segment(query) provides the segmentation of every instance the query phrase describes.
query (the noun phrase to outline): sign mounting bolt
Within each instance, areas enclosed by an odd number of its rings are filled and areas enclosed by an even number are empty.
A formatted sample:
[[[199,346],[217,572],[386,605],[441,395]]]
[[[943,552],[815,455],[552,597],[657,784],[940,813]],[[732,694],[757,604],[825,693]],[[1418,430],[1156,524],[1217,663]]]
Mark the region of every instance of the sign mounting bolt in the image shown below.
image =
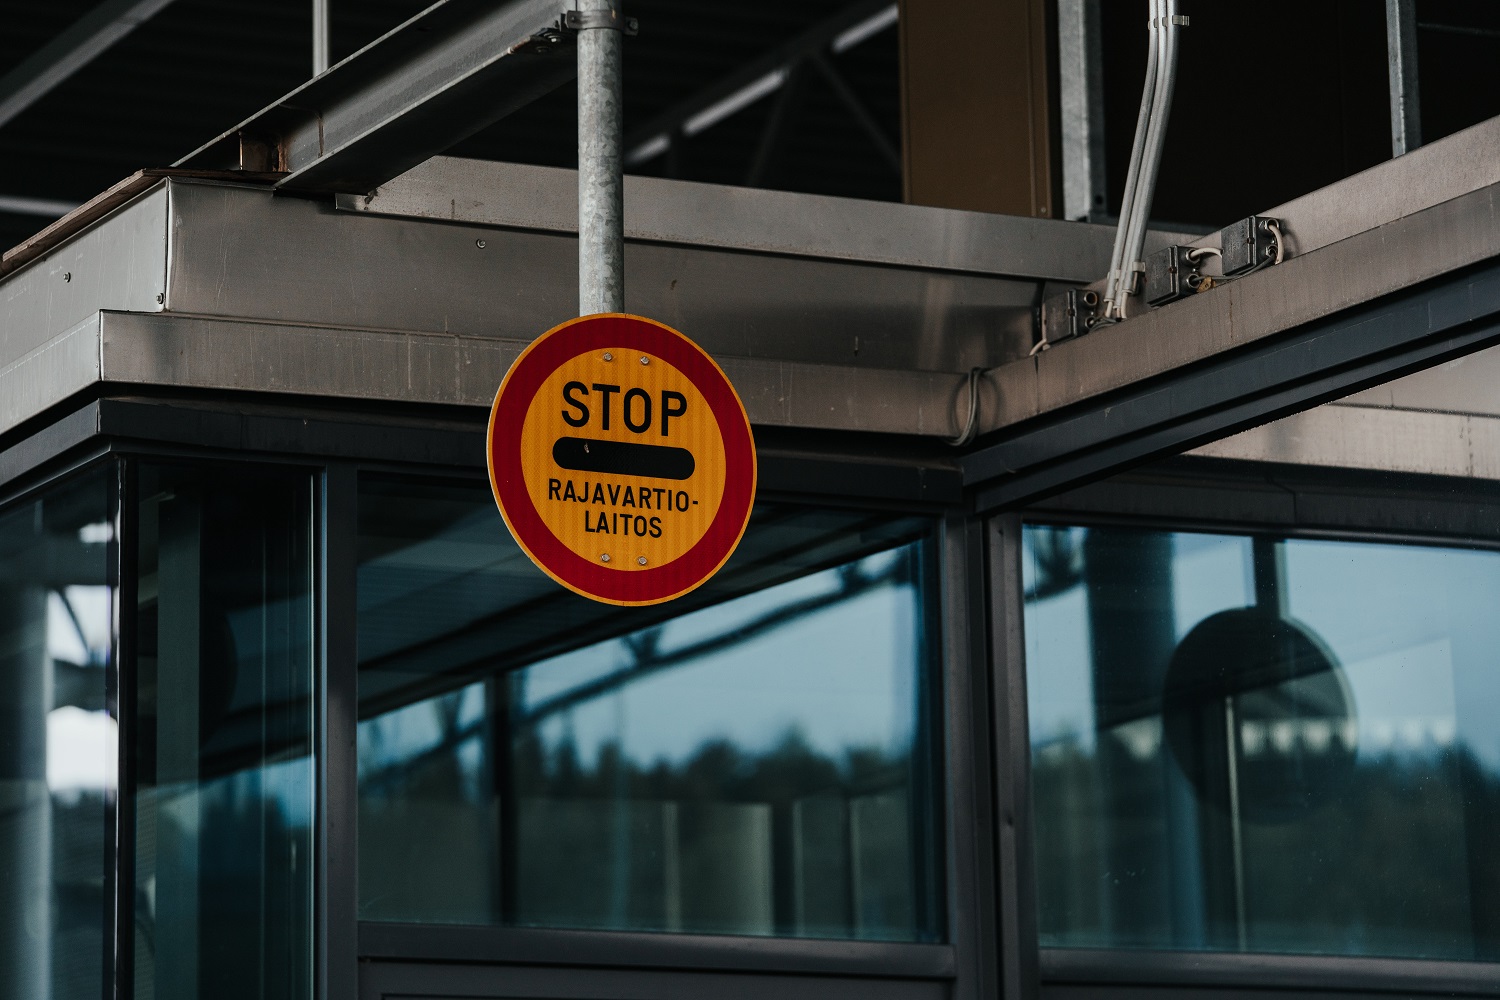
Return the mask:
[[[603,360],[606,362],[613,362],[613,356],[611,352],[605,352],[603,355]]]
[[[647,557],[643,556],[639,556],[637,560],[639,565],[644,566],[648,563]]]
[[[602,563],[607,563],[611,561],[611,556],[607,553],[601,555],[600,559]]]
[[[643,365],[649,365],[650,361],[649,357],[643,356],[640,359],[640,363]]]

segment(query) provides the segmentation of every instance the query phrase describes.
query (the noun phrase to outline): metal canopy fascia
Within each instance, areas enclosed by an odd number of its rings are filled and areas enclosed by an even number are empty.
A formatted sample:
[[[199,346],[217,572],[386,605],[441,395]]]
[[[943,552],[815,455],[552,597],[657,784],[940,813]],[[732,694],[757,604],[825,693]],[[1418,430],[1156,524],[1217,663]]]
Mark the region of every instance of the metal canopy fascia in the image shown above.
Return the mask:
[[[571,315],[576,249],[564,201],[571,174],[537,168],[438,160],[347,211],[254,188],[172,177],[23,266],[2,282],[6,357],[0,357],[1,428],[10,429],[92,386],[123,384],[484,407],[510,360],[530,336]],[[966,480],[984,509],[1016,504],[1158,454],[1180,450],[1488,343],[1500,335],[1500,191],[1498,158],[1464,159],[1497,143],[1500,123],[1489,123],[1283,208],[1293,238],[1309,233],[1318,247],[1234,283],[999,367],[979,382],[981,445],[963,457]],[[629,245],[631,307],[692,331],[739,383],[757,425],[938,438],[956,436],[968,404],[966,370],[1025,352],[1037,295],[1046,279],[1078,280],[1063,260],[1091,258],[1099,234],[1089,227],[757,191],[644,179],[634,189],[636,232]],[[1404,162],[1426,156],[1431,182],[1413,187]],[[1018,252],[1030,232],[1047,252]],[[706,231],[700,213],[724,228]]]
[[[625,177],[626,239],[1044,281],[1079,283],[1090,281],[1107,268],[1114,228],[1107,226],[637,176]],[[573,170],[439,156],[431,159],[365,195],[338,195],[338,208],[367,214],[563,233],[577,232],[577,178]],[[1190,238],[1179,234],[1151,232],[1147,246],[1154,248]]]
[[[238,170],[283,174],[274,184],[284,190],[312,193],[363,193],[475,133],[568,81],[575,75],[574,49],[569,33],[558,29],[567,4],[562,0],[520,0],[499,4],[489,0],[440,0],[431,7],[180,161],[176,167],[201,170]]]
[[[1500,254],[1500,118],[1492,120],[1264,213],[1284,221],[1295,256],[1278,266],[997,368],[981,382],[981,446],[964,458],[965,476],[983,509],[1014,506],[1155,456],[1180,451],[1483,346],[1500,336],[1500,299],[1492,264]]]

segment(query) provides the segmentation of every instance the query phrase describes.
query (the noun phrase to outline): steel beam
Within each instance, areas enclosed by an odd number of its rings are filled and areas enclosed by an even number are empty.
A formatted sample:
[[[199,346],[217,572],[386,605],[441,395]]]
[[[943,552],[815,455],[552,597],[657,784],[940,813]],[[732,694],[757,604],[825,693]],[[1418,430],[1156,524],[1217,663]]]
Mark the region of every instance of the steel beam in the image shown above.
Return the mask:
[[[168,5],[173,0],[109,0],[95,8],[45,46],[0,79],[0,127],[9,122]]]
[[[15,214],[54,218],[62,217],[78,207],[78,203],[64,200],[0,194],[0,212]]]
[[[710,184],[637,176],[626,176],[626,239],[954,272],[1082,283],[1102,274],[1107,266],[1114,227]],[[564,233],[577,232],[576,177],[570,170],[444,157],[436,157],[383,185],[370,196],[340,196],[337,207],[352,212]],[[1196,236],[1151,232],[1147,249],[1194,240]]]
[[[896,22],[890,15],[895,5],[891,0],[860,0],[736,71],[695,96],[671,108],[628,133],[625,144],[627,167],[637,166],[666,153],[685,136],[695,135],[781,88],[787,82],[791,68],[806,59],[829,50],[844,51],[871,36],[860,30],[873,27],[880,31]]]
[[[280,173],[275,187],[304,192],[365,193],[570,80],[575,71],[572,35],[558,28],[565,0],[522,0],[500,5],[484,0],[440,0],[430,8],[177,163],[179,168]]]

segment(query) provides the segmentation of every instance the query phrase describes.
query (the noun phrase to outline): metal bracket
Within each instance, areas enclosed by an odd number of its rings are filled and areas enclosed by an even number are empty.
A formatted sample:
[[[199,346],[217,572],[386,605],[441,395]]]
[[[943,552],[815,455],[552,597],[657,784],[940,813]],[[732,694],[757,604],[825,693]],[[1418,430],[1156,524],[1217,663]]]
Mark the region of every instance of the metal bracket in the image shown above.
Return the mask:
[[[1101,305],[1100,297],[1096,289],[1074,288],[1046,300],[1042,309],[1041,338],[1032,350],[1033,355],[1058,343],[1085,335],[1100,324],[1099,309]]]
[[[1192,247],[1173,245],[1162,249],[1148,258],[1143,296],[1148,305],[1156,307],[1187,297],[1200,290],[1201,273],[1192,255]]]
[[[569,30],[576,31],[588,29],[609,29],[622,31],[626,36],[634,36],[638,34],[638,20],[633,17],[623,17],[616,9],[597,11],[583,11],[571,10],[564,12],[563,27]]]
[[[1148,29],[1156,24],[1167,25],[1175,25],[1185,27],[1191,24],[1189,15],[1171,15],[1153,19],[1148,19]]]
[[[1280,248],[1280,232],[1277,220],[1265,217],[1252,216],[1235,223],[1222,231],[1222,244],[1221,270],[1224,276],[1235,276],[1280,260],[1283,252]]]

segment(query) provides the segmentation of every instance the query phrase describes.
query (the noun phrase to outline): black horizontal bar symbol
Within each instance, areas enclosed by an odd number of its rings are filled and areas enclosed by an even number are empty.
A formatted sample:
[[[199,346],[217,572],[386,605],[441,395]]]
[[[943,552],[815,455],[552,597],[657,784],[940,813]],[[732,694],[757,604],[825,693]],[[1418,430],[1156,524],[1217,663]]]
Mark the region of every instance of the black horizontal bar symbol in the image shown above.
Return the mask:
[[[573,471],[625,475],[674,480],[685,480],[691,477],[695,469],[695,460],[691,452],[681,448],[616,441],[568,437],[562,437],[555,442],[552,453],[554,461],[561,468]]]

